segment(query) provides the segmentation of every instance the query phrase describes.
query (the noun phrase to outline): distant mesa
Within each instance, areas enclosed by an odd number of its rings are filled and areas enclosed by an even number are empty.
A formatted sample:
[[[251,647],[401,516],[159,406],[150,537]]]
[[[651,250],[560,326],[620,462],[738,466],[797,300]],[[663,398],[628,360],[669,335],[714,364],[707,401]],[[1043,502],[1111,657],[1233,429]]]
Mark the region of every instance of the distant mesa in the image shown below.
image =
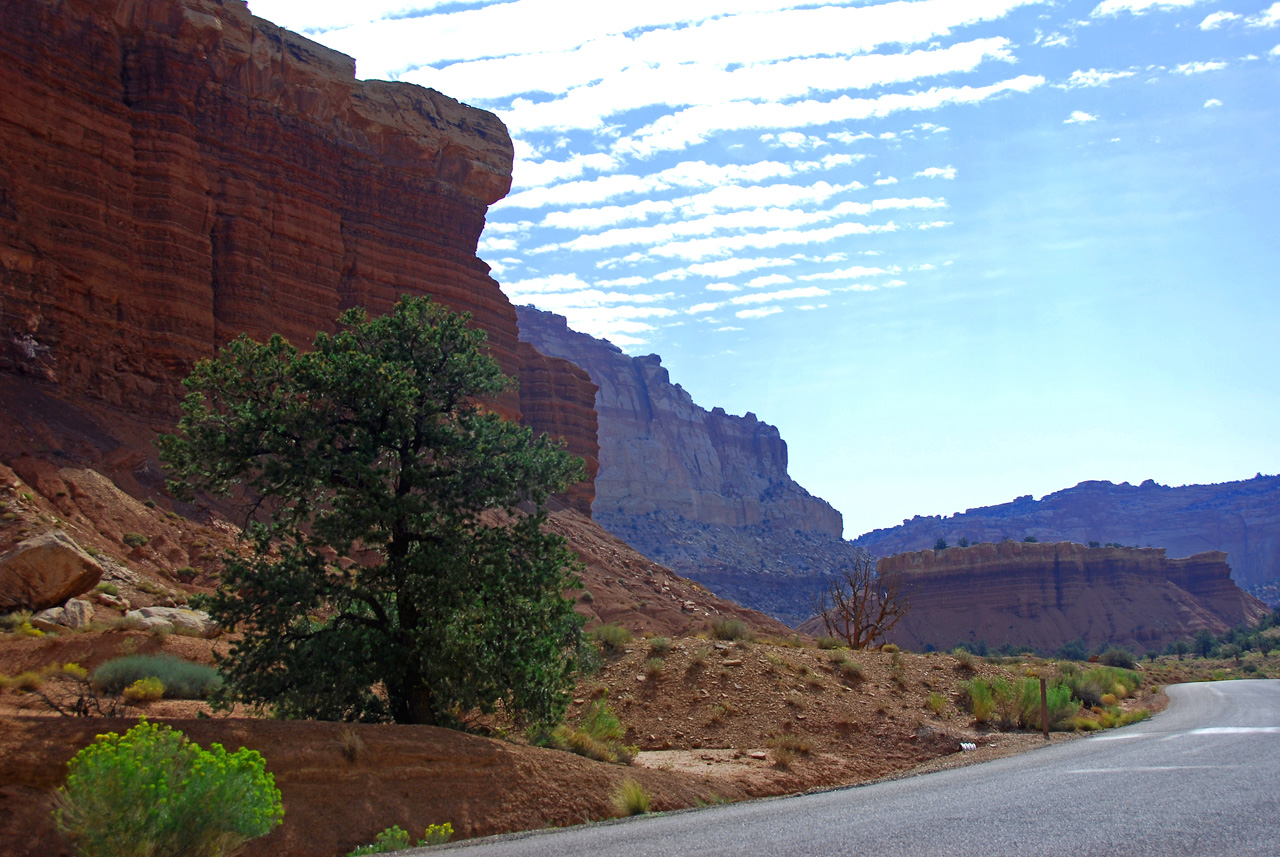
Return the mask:
[[[902,573],[912,608],[891,634],[889,639],[911,649],[949,649],[960,643],[984,642],[993,647],[1009,644],[1051,652],[1071,641],[1082,640],[1091,649],[1104,645],[1122,645],[1138,652],[1161,649],[1171,641],[1186,639],[1202,628],[1217,634],[1237,625],[1254,623],[1269,611],[1262,602],[1240,589],[1231,579],[1224,552],[1206,552],[1183,558],[1168,558],[1163,548],[1094,548],[1072,543],[1031,543],[1009,541],[897,554],[880,560],[876,569],[882,573]]]
[[[948,517],[915,517],[896,527],[874,530],[857,537],[854,541],[880,556],[932,548],[940,538],[955,546],[963,539],[972,542],[1020,541],[1030,535],[1042,542],[1063,541],[1164,548],[1171,556],[1188,556],[1207,551],[1223,551],[1235,582],[1250,592],[1280,596],[1280,476],[1258,475],[1250,480],[1176,487],[1163,486],[1149,479],[1138,485],[1090,480],[1035,500],[1028,494],[1005,504],[970,509]]]

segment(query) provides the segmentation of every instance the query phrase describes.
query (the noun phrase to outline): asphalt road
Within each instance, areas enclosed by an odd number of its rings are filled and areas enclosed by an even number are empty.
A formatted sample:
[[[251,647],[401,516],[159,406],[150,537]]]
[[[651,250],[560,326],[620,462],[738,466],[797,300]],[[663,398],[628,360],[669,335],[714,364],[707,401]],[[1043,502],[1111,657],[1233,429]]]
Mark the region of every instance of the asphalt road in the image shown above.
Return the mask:
[[[448,848],[470,857],[771,857],[942,855],[1027,855],[1133,857],[1149,855],[1280,855],[1280,680],[1188,684],[1169,687],[1169,709],[1142,723],[992,762],[885,783],[792,798],[752,802],[551,832],[488,838]]]

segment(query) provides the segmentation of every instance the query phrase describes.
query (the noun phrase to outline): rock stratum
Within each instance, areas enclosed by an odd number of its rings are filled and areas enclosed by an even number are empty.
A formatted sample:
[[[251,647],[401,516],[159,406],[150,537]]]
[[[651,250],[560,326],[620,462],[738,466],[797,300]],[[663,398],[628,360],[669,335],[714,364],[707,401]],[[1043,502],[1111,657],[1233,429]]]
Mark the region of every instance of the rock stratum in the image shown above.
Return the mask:
[[[1204,552],[1184,558],[1169,558],[1161,548],[1091,548],[1075,543],[1024,543],[1012,541],[897,554],[878,561],[879,573],[901,573],[911,608],[889,637],[909,649],[949,649],[959,643],[1030,645],[1049,653],[1070,641],[1083,640],[1088,648],[1120,644],[1140,652],[1164,647],[1170,641],[1184,639],[1204,628],[1216,634],[1243,623],[1252,624],[1268,612],[1264,604],[1235,585],[1223,551]]]
[[[1280,476],[1259,475],[1251,480],[1170,488],[1149,480],[1137,486],[1091,480],[1035,500],[1029,495],[1004,504],[975,508],[946,517],[914,517],[897,527],[874,530],[854,540],[879,556],[932,548],[941,537],[954,546],[963,537],[972,542],[996,542],[1033,536],[1042,542],[1059,541],[1113,543],[1164,548],[1175,557],[1210,551],[1223,551],[1237,585],[1261,595],[1270,592],[1274,601],[1280,599],[1280,498]]]
[[[430,294],[453,309],[467,312],[487,331],[494,358],[522,384],[498,404],[503,414],[560,437],[595,470],[596,449],[592,386],[584,373],[519,341],[515,312],[475,253],[488,206],[510,189],[513,149],[505,126],[494,116],[413,84],[355,80],[353,60],[251,15],[242,0],[69,0],[5,4],[0,46],[0,343],[0,456],[71,456],[96,466],[136,493],[160,483],[149,451],[152,432],[173,423],[184,377],[193,363],[242,331],[260,339],[277,332],[302,345],[352,305],[382,313],[402,294]],[[590,480],[572,489],[570,502],[585,512],[593,499]]]
[[[649,557],[711,588],[716,593],[795,625],[812,614],[811,593],[854,549],[842,539],[842,517],[838,511],[797,484],[787,473],[787,448],[777,429],[749,413],[740,417],[698,406],[681,386],[672,383],[658,356],[629,357],[613,344],[569,329],[564,317],[529,307],[517,307],[521,338],[546,354],[567,359],[586,371],[597,387],[599,460],[593,516],[600,524]]]

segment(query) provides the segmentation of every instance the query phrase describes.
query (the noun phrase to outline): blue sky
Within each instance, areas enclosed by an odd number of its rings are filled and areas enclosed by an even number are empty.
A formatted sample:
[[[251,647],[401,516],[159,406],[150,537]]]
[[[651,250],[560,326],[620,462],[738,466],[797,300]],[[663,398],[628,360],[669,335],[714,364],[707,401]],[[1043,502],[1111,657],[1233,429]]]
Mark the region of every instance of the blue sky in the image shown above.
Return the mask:
[[[250,0],[254,13],[356,57],[359,76],[411,81],[496,113],[510,128],[517,152],[512,193],[493,208],[478,251],[512,300],[565,314],[572,326],[639,354],[656,353],[700,405],[756,415],[779,427],[790,448],[792,476],[844,513],[848,537],[917,514],[946,514],[1097,479],[1170,484],[1225,481],[1280,471],[1280,236],[1280,2],[1223,0],[914,0],[879,3],[681,0],[622,3]]]

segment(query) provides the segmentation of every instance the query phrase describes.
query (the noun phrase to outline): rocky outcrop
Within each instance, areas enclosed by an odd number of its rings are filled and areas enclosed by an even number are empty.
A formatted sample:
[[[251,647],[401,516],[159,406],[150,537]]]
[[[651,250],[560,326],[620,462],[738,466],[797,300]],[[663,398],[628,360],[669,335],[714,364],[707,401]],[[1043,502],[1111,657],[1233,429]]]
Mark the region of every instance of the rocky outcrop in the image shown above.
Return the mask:
[[[278,332],[301,345],[352,305],[384,312],[402,293],[431,294],[453,309],[472,313],[505,372],[531,381],[499,402],[499,411],[560,435],[595,467],[593,391],[581,373],[518,342],[515,312],[474,252],[488,206],[509,190],[513,146],[498,118],[412,84],[355,80],[353,60],[251,15],[242,0],[67,0],[60,3],[7,3],[0,41],[0,342],[0,373],[18,377],[6,387],[6,456],[68,447],[70,433],[97,446],[100,461],[116,478],[145,464],[152,429],[171,425],[190,364],[242,331],[259,338]],[[586,483],[571,496],[578,508],[589,508],[592,487]],[[37,427],[11,416],[26,407]],[[46,412],[59,407],[74,412],[58,421]]]
[[[1028,645],[1050,652],[1070,641],[1082,640],[1091,648],[1106,644],[1123,645],[1139,651],[1163,648],[1169,641],[1187,638],[1202,627],[1218,634],[1232,626],[1255,622],[1266,613],[1266,606],[1233,583],[1224,552],[1207,552],[1180,559],[1167,558],[1165,549],[1093,548],[1071,543],[1025,543],[1011,541],[896,554],[878,561],[879,573],[902,573],[911,608],[889,638],[911,649],[949,649],[958,643],[984,641],[989,645]]]
[[[1092,480],[1035,500],[1029,495],[1001,505],[975,508],[947,517],[914,517],[897,527],[875,530],[854,540],[880,556],[934,547],[938,537],[955,546],[962,537],[971,542],[996,542],[1009,538],[1019,541],[1029,535],[1039,540],[1163,547],[1172,555],[1184,556],[1205,551],[1225,551],[1235,582],[1247,590],[1261,592],[1261,588],[1280,579],[1280,476],[1259,475],[1252,480],[1168,488],[1149,480],[1137,486]]]
[[[93,619],[95,611],[93,605],[87,601],[73,598],[67,601],[65,605],[46,609],[32,616],[31,623],[36,629],[55,632],[65,629],[73,630],[87,628]]]
[[[132,629],[164,634],[174,633],[205,638],[217,636],[219,628],[204,611],[183,608],[165,607],[149,607],[129,611],[123,616],[122,626]]]
[[[67,600],[90,590],[101,580],[103,570],[100,564],[62,531],[52,531],[24,540],[0,556],[0,612],[19,610],[41,610],[61,605]]]
[[[797,484],[787,473],[787,448],[777,429],[749,414],[741,417],[697,406],[683,388],[672,383],[658,356],[630,357],[612,344],[569,329],[565,317],[519,306],[520,336],[543,353],[567,359],[586,370],[597,387],[596,404],[600,450],[593,515],[599,523],[650,557],[712,588],[715,592],[792,624],[810,616],[810,593],[852,548],[842,540],[841,513]]]

